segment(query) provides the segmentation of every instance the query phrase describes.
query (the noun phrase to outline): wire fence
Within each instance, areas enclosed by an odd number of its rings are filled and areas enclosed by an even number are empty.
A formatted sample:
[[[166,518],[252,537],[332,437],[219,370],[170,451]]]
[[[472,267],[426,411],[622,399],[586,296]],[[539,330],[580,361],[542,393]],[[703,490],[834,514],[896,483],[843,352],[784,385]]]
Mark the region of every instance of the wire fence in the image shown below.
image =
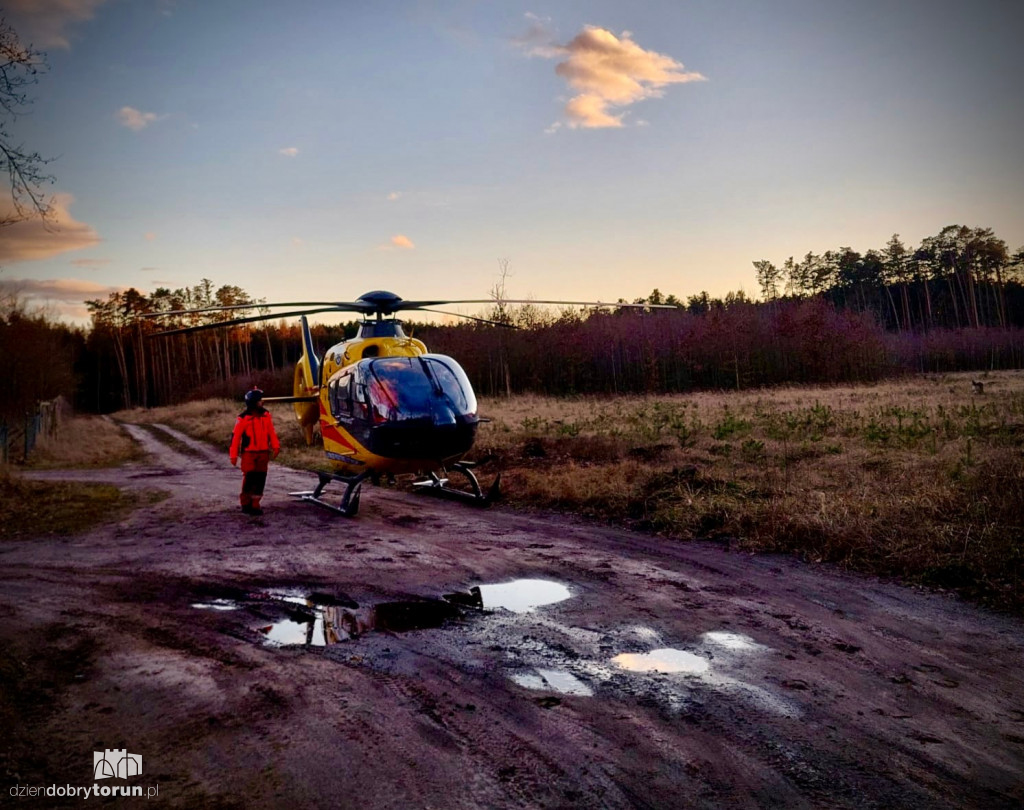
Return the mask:
[[[6,417],[0,421],[0,462],[5,464],[27,461],[38,444],[54,437],[62,420],[71,408],[62,395],[52,400],[38,403],[35,410],[26,414],[22,419]]]

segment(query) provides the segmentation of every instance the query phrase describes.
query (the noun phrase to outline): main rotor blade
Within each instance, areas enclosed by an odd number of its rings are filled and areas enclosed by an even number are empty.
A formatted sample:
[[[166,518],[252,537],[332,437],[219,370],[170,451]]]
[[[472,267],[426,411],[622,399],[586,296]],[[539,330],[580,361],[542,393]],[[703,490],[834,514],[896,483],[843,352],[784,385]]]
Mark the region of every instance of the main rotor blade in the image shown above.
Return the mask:
[[[383,302],[364,301],[344,302],[281,302],[261,303],[253,302],[231,305],[225,305],[188,309],[183,309],[143,314],[141,318],[157,318],[167,316],[188,315],[254,309],[265,309],[281,307],[325,307],[344,312],[357,312],[368,315],[380,312],[386,314],[400,311],[415,310],[425,311],[430,307],[441,305],[488,304],[501,306],[507,304],[524,305],[528,304],[547,305],[580,306],[607,308],[654,308],[676,309],[675,305],[654,304],[642,303],[545,300],[527,299],[489,299],[482,299],[405,301],[403,300]]]
[[[624,308],[655,308],[678,309],[676,305],[654,304],[644,303],[571,301],[524,299],[476,299],[416,302],[401,302],[395,309],[421,309],[429,306],[457,304],[488,304],[501,306],[507,304],[527,304],[581,306]]]
[[[254,309],[284,307],[331,307],[343,311],[365,311],[366,307],[353,302],[286,302],[282,303],[252,303],[207,307],[195,309],[186,309],[144,314],[140,317],[151,318],[176,315],[198,314],[212,312],[227,311],[243,309]]]
[[[417,308],[417,311],[428,312],[463,318],[490,325],[514,329],[520,329],[516,325],[458,313],[424,308]]]
[[[148,335],[148,337],[157,337],[168,336],[212,329],[223,328],[260,321],[338,311],[336,307],[331,307],[270,314],[237,319],[169,330]]]

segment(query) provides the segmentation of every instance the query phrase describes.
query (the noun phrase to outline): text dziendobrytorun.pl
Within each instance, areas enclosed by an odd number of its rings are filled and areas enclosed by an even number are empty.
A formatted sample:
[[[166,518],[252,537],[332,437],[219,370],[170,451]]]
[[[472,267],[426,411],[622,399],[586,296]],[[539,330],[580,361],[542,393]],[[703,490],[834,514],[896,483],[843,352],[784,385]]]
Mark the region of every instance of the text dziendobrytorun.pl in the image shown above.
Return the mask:
[[[119,786],[95,784],[91,786],[54,785],[44,786],[37,786],[15,785],[10,788],[10,795],[14,797],[67,797],[87,799],[97,797],[137,797],[154,798],[159,796],[159,784],[146,787],[135,785],[123,785]]]

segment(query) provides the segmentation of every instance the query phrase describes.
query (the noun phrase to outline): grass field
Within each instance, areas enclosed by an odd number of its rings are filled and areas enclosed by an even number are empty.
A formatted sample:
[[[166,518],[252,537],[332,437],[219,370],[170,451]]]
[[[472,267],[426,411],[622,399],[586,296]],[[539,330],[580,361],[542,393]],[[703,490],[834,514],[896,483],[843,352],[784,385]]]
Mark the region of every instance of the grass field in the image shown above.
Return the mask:
[[[143,457],[142,451],[114,421],[98,416],[72,416],[60,424],[56,436],[40,438],[27,463],[21,466],[28,469],[60,469],[114,466],[128,461],[139,460]]]
[[[814,562],[829,561],[860,570],[959,591],[984,602],[1018,610],[1024,608],[1021,579],[1024,556],[1024,373],[1003,373],[984,376],[984,393],[975,393],[969,375],[909,378],[868,387],[796,388],[638,398],[555,400],[529,397],[483,403],[482,411],[493,418],[474,451],[492,467],[504,468],[508,498],[516,504],[573,511],[662,533],[668,537],[720,539],[747,550],[794,553]]]
[[[45,536],[62,536],[86,531],[97,525],[116,519],[136,507],[163,498],[157,491],[140,494],[127,493],[111,485],[76,482],[32,481],[20,476],[21,470],[56,469],[76,469],[112,466],[144,458],[141,449],[113,421],[96,416],[73,416],[62,421],[54,437],[40,437],[27,463],[14,466],[0,466],[0,540]]]
[[[134,508],[162,500],[164,496],[155,490],[139,493],[127,492],[108,484],[28,480],[7,470],[0,470],[0,540],[19,540],[37,537],[63,537],[87,531],[99,525],[116,520]]]
[[[472,453],[484,482],[501,471],[506,500],[517,507],[561,510],[661,534],[668,539],[713,539],[743,550],[785,553],[938,588],[956,590],[973,599],[1004,609],[1024,609],[1024,372],[986,374],[983,393],[975,393],[970,375],[920,376],[869,386],[797,388],[644,397],[558,398],[528,396],[482,400],[480,413],[493,421],[483,425]],[[239,404],[218,400],[116,415],[131,421],[162,421],[225,448]],[[290,412],[278,406],[273,413],[285,448],[280,461],[298,467],[324,466],[322,451],[305,447]]]

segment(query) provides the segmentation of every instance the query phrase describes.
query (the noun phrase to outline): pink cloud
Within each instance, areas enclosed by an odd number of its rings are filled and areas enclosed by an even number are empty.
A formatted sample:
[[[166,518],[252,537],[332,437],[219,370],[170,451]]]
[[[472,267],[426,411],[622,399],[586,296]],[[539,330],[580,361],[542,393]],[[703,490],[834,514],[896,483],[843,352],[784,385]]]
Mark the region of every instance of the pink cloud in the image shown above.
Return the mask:
[[[35,45],[45,48],[70,48],[67,30],[76,24],[92,19],[96,11],[107,0],[5,0],[4,6],[7,11],[24,30],[23,39],[32,41]]]
[[[87,299],[104,298],[120,288],[77,279],[49,279],[45,280],[23,279],[12,279],[0,282],[0,286],[6,292],[24,298],[38,301],[80,304]]]
[[[3,228],[3,237],[0,241],[0,264],[45,259],[65,252],[79,250],[97,244],[102,240],[91,226],[75,220],[68,210],[75,199],[68,193],[57,193],[51,200],[51,214],[45,222],[37,218],[20,221]],[[0,202],[0,219],[3,214],[4,204]],[[8,211],[10,207],[9,200],[6,204]]]
[[[683,65],[672,57],[639,47],[628,31],[618,36],[603,28],[588,25],[567,44],[557,45],[536,19],[526,36],[514,41],[529,55],[565,59],[556,65],[555,70],[577,94],[565,104],[567,123],[570,128],[602,128],[623,127],[626,107],[645,99],[660,97],[667,85],[707,80],[702,74],[685,70]]]
[[[132,107],[128,106],[123,106],[116,114],[117,120],[124,126],[135,131],[140,131],[148,126],[164,117],[151,112],[143,112]]]

